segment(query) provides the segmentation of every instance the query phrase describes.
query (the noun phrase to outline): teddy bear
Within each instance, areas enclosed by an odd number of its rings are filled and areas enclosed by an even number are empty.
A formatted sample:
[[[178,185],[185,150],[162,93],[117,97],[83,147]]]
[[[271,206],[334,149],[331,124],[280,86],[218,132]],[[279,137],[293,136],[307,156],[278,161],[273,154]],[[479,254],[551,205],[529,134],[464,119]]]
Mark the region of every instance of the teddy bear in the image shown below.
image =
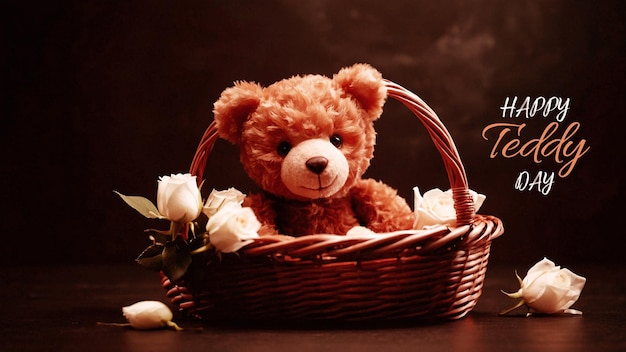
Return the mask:
[[[356,64],[342,69],[331,77],[311,74],[294,76],[274,83],[265,87],[253,82],[240,81],[224,90],[214,105],[214,116],[219,136],[240,148],[240,161],[249,177],[261,187],[263,192],[247,196],[243,205],[252,208],[262,225],[258,235],[301,236],[315,234],[330,234],[345,235],[352,229],[366,229],[371,232],[380,233],[413,228],[414,215],[407,203],[393,188],[380,181],[362,178],[373,157],[376,137],[374,122],[380,117],[387,96],[384,81],[380,72],[368,64]]]

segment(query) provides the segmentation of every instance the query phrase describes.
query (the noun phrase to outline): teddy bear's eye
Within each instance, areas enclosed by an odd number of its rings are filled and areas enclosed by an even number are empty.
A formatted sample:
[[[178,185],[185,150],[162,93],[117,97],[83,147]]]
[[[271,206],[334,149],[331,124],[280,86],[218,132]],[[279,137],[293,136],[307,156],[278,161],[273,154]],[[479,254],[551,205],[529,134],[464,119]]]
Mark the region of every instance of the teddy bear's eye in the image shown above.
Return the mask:
[[[277,146],[277,153],[281,156],[283,157],[287,155],[291,149],[291,145],[288,142],[284,141]]]
[[[341,148],[342,144],[343,146],[343,141],[341,137],[341,136],[335,134],[330,137],[330,143],[334,145],[337,148]]]

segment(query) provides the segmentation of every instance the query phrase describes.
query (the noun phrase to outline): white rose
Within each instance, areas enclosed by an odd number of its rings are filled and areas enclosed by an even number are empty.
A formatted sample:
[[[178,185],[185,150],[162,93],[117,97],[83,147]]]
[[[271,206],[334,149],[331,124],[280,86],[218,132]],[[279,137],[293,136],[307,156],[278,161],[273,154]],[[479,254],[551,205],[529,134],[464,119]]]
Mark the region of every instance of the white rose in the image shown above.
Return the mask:
[[[196,182],[196,177],[188,173],[186,174],[173,174],[170,176],[161,176],[158,182],[157,201],[157,207],[160,214],[169,220],[181,223],[191,222],[199,216],[202,208],[202,202],[201,195]]]
[[[514,309],[524,304],[538,312],[548,314],[559,313],[582,314],[581,312],[573,309],[569,309],[578,299],[583,288],[586,282],[586,278],[575,274],[569,270],[555,265],[552,261],[545,258],[529,269],[526,277],[522,280],[518,277],[521,287],[516,293],[510,294],[506,293],[510,298],[522,298],[519,304],[501,314],[505,314]]]
[[[234,188],[229,188],[229,190],[217,191],[213,189],[206,201],[202,211],[208,218],[212,217],[220,208],[229,203],[235,203],[241,205],[243,202],[245,195],[238,190]]]
[[[258,231],[261,225],[251,208],[243,207],[236,203],[231,202],[220,208],[208,221],[206,227],[210,242],[215,247],[220,251],[226,253],[234,252],[246,245],[253,242],[254,239],[259,238]]]
[[[140,329],[155,329],[167,326],[179,330],[181,329],[176,324],[172,322],[173,315],[170,309],[164,304],[158,301],[141,301],[129,306],[123,307],[122,310],[124,316],[133,328]]]
[[[416,229],[421,229],[432,226],[439,225],[453,226],[456,222],[456,213],[454,207],[454,202],[451,189],[444,192],[437,188],[428,191],[422,196],[419,191],[418,187],[414,187],[414,208],[416,220],[414,227]],[[483,203],[486,197],[485,195],[476,193],[475,191],[469,190],[469,194],[473,197],[475,212],[479,209]]]

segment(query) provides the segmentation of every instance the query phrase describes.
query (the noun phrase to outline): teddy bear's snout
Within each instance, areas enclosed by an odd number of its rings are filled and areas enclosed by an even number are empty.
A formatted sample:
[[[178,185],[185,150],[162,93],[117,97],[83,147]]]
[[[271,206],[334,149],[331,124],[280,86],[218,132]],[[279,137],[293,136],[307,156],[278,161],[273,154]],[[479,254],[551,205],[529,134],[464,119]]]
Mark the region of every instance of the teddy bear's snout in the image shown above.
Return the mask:
[[[317,199],[333,196],[345,186],[351,170],[345,155],[325,138],[306,140],[296,144],[282,160],[280,179],[288,190],[294,195],[308,199]]]
[[[305,163],[306,166],[309,170],[318,175],[322,173],[324,171],[328,164],[328,159],[324,157],[318,156],[317,157],[313,157],[307,160]]]

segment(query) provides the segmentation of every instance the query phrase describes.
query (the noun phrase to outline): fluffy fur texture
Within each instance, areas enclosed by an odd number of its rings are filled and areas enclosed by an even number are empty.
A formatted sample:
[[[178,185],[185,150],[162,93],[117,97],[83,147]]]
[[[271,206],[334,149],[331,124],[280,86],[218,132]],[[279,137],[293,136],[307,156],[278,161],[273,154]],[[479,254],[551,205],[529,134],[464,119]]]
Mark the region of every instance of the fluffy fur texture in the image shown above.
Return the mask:
[[[376,232],[383,232],[411,228],[415,217],[406,201],[397,195],[396,191],[383,183],[361,178],[373,157],[376,134],[372,123],[381,116],[386,97],[386,90],[380,73],[369,65],[357,64],[341,70],[331,78],[318,75],[295,76],[275,83],[265,88],[250,82],[236,82],[234,86],[226,89],[214,106],[215,118],[220,136],[240,147],[240,159],[248,175],[264,189],[266,193],[248,196],[246,205],[252,207],[262,224],[261,235],[278,234],[297,236],[319,233],[344,234],[354,226],[364,226]]]

